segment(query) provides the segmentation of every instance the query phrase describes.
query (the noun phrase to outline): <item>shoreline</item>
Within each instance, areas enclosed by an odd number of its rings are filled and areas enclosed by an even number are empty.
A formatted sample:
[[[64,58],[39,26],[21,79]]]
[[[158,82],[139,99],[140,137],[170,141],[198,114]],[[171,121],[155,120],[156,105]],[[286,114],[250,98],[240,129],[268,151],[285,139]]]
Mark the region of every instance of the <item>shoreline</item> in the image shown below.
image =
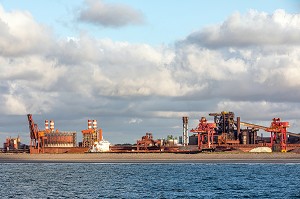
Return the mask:
[[[224,153],[209,153],[187,154],[165,153],[96,153],[74,154],[34,154],[20,153],[16,154],[12,153],[0,153],[0,164],[3,163],[300,163],[300,154],[294,153],[230,153],[226,152]]]

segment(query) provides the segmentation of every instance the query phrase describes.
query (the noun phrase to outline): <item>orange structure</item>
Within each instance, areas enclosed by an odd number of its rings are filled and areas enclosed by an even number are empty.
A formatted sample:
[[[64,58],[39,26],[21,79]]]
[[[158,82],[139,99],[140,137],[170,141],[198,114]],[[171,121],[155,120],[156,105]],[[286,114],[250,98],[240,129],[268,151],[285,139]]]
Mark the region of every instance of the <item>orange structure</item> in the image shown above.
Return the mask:
[[[273,118],[270,127],[260,126],[261,125],[252,124],[244,122],[241,122],[241,126],[242,125],[258,129],[261,129],[267,132],[269,132],[272,134],[270,135],[271,141],[270,145],[273,151],[276,151],[279,145],[281,152],[287,152],[287,129],[289,126],[289,122],[281,122],[280,118]]]
[[[144,137],[143,135],[141,140],[137,140],[137,151],[142,150],[140,149],[147,150],[148,150],[148,148],[153,146],[158,147],[160,147],[162,143],[161,142],[160,140],[153,140],[153,136],[152,133],[146,133],[146,134]]]
[[[283,152],[287,152],[287,129],[289,126],[289,122],[282,122],[281,123],[280,118],[273,118],[273,120],[269,128],[268,128],[264,130],[271,133],[271,142],[272,150],[274,151],[276,147],[277,144],[278,146],[278,141],[282,153]]]
[[[103,137],[102,130],[100,127],[98,130],[97,125],[97,120],[88,120],[88,129],[84,130],[81,131],[83,136],[83,140],[82,145],[84,147],[91,147],[96,141],[98,142],[103,140]]]
[[[199,122],[198,126],[194,129],[193,128],[190,132],[199,134],[198,135],[198,149],[201,150],[203,149],[203,145],[206,139],[207,146],[209,149],[213,148],[214,140],[214,136],[216,125],[216,123],[208,123],[205,117],[202,117],[199,121]]]
[[[30,153],[44,153],[45,151],[45,147],[49,148],[62,147],[75,147],[76,145],[76,132],[61,132],[58,130],[54,130],[54,121],[50,119],[50,125],[48,120],[45,120],[45,129],[43,130],[39,130],[38,125],[34,123],[31,113],[27,115],[28,119],[30,132],[31,143],[30,141]]]
[[[35,124],[32,118],[32,114],[28,114],[27,116],[28,118],[30,134],[31,141],[30,142],[30,153],[37,153],[44,152],[45,141],[47,138],[45,137],[45,133],[44,131],[40,131],[37,124]]]

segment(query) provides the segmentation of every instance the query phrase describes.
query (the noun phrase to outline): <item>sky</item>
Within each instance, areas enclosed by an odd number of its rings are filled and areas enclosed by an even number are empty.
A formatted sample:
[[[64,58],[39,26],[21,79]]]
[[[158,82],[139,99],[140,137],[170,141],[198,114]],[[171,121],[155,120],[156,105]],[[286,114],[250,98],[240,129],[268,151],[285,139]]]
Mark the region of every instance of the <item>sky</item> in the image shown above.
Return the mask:
[[[27,114],[31,113],[35,122],[43,129],[45,120],[54,120],[56,130],[77,132],[77,142],[82,141],[81,130],[87,129],[87,119],[96,119],[103,130],[103,138],[114,144],[121,143],[134,143],[148,132],[152,132],[155,138],[164,138],[171,134],[178,137],[182,134],[182,116],[188,116],[190,129],[197,126],[198,120],[204,115],[210,122],[214,119],[207,114],[212,112],[231,111],[243,121],[268,126],[275,116],[291,123],[289,131],[300,134],[300,4],[295,0],[226,0],[199,1],[195,0],[180,1],[136,0],[54,0],[48,1],[20,0],[0,0],[0,142],[4,142],[6,138],[20,136],[23,143],[29,143],[29,134]]]

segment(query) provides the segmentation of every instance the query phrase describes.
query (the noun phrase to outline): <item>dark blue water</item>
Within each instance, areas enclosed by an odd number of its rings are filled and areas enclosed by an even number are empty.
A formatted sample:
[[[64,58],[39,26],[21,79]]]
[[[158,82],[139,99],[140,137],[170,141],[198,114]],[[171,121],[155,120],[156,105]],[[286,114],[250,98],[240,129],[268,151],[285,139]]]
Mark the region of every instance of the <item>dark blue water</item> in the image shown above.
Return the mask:
[[[192,164],[118,164],[64,163],[9,163],[7,164],[0,164],[0,197],[3,198],[300,198],[300,164]]]

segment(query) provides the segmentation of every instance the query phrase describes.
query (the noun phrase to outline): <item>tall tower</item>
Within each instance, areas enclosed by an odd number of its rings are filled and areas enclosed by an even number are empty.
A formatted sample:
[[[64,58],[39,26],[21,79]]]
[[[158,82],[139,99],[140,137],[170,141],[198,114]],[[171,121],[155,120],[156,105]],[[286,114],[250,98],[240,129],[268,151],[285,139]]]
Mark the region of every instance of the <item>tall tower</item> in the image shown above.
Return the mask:
[[[184,116],[186,117],[181,118],[183,119],[183,145],[186,146],[188,145],[188,117]]]

